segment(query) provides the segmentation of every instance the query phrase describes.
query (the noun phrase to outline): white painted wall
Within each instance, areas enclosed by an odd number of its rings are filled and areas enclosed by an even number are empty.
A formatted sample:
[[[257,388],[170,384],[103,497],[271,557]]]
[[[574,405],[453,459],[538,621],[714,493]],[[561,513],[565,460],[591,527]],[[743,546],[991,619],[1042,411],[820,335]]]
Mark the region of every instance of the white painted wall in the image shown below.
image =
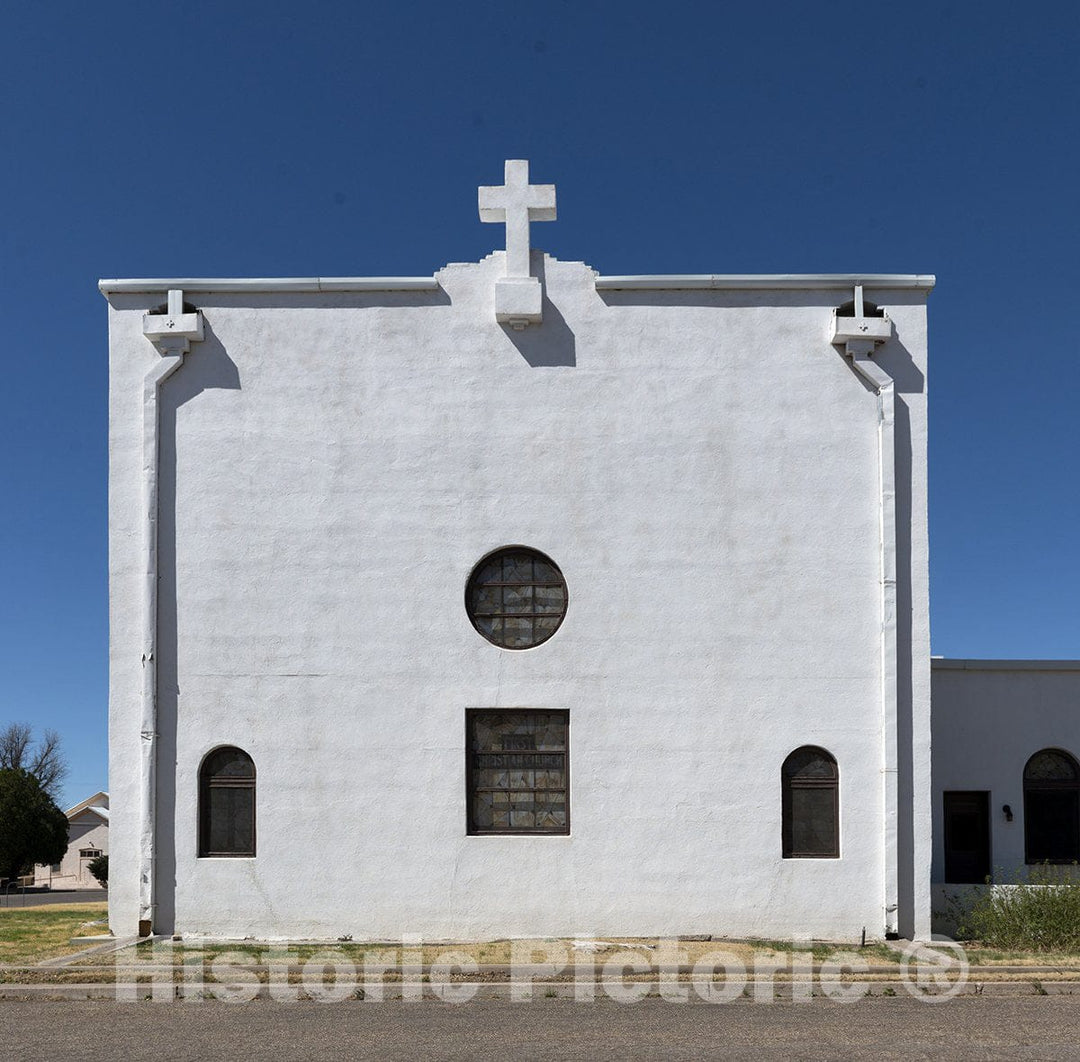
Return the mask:
[[[932,881],[944,882],[943,793],[950,790],[978,790],[990,792],[991,862],[995,879],[1007,882],[1025,872],[1023,770],[1033,753],[1049,747],[1064,749],[1080,760],[1080,661],[932,660],[933,691],[933,809],[934,845]],[[1002,807],[1009,804],[1015,816],[1007,823]]]
[[[240,936],[481,938],[507,935],[700,933],[843,938],[880,935],[883,918],[879,537],[876,398],[828,340],[831,311],[851,290],[597,292],[593,270],[533,253],[533,270],[545,277],[544,323],[517,334],[495,323],[493,294],[503,255],[440,270],[436,293],[184,294],[204,312],[206,334],[162,391],[158,930]],[[139,634],[143,376],[159,356],[141,334],[141,315],[163,295],[110,296],[111,786],[114,802],[110,922],[117,935],[136,932],[140,645]],[[866,289],[897,326],[876,357],[898,381],[902,932],[929,929],[929,721],[925,482],[925,292]],[[570,709],[571,837],[466,837],[464,711],[476,705]],[[544,551],[560,565],[569,587],[570,611],[554,638],[532,651],[501,651],[476,634],[463,609],[463,587],[474,564],[494,547],[520,543]],[[824,745],[841,765],[841,860],[780,859],[780,763],[801,744]],[[221,743],[242,746],[258,768],[258,856],[254,859],[196,859],[197,769],[204,754]]]

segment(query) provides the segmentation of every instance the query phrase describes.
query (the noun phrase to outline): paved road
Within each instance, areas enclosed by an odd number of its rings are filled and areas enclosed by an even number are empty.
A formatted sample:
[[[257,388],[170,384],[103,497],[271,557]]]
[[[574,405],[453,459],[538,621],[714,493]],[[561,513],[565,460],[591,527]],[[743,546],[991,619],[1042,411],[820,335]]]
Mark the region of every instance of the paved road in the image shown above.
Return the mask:
[[[540,998],[528,1004],[488,1001],[457,1005],[431,1001],[416,1003],[226,1003],[0,1002],[0,1041],[8,1058],[62,1058],[67,1062],[120,1058],[130,1060],[242,1059],[246,1062],[318,1059],[687,1059],[707,1057],[759,1059],[1080,1059],[1080,996],[1033,996],[1018,998],[968,997],[933,1005],[907,996],[865,999],[847,1005],[819,999],[810,1003],[675,1004],[649,1000],[626,1006],[610,1001],[587,1004]]]
[[[0,893],[0,911],[10,908],[17,908],[41,905],[106,902],[108,893],[103,889],[91,889],[89,890],[53,890],[41,892],[29,892],[24,895],[12,892],[9,897]]]

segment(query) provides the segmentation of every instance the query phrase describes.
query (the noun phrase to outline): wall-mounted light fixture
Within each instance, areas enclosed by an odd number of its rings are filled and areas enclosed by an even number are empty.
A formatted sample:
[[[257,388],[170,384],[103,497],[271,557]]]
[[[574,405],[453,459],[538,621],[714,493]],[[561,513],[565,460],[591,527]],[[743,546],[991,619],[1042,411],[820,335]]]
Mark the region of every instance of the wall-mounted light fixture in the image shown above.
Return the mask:
[[[1010,805],[1006,804],[1001,807],[1007,822],[1012,822],[1014,817],[1013,812]]]

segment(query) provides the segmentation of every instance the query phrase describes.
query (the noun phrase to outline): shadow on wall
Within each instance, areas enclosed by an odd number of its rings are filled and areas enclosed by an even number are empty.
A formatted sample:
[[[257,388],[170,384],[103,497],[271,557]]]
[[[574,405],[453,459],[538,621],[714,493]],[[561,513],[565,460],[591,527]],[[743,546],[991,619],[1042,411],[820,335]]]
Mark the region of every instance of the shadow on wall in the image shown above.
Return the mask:
[[[160,405],[159,451],[158,548],[159,591],[158,600],[158,723],[159,731],[158,762],[162,766],[157,775],[157,855],[155,881],[156,907],[154,932],[172,933],[175,925],[176,849],[176,769],[179,689],[178,678],[176,547],[176,471],[177,465],[176,424],[178,408],[208,389],[240,390],[239,371],[204,315],[204,341],[193,344],[179,369],[164,383]],[[184,815],[196,815],[196,808],[180,809]]]
[[[539,325],[530,325],[519,332],[504,324],[500,326],[509,340],[531,367],[576,367],[576,340],[564,317],[547,296],[546,269],[542,254],[533,259],[533,270],[543,286],[542,321]]]
[[[212,389],[240,390],[239,372],[204,314],[204,340],[198,343],[194,343],[177,372],[165,384],[167,394],[163,398],[168,412],[174,415],[178,408],[205,390]]]
[[[922,394],[925,386],[925,377],[898,335],[894,334],[875,354],[873,359],[894,379],[894,394]],[[865,390],[872,393],[874,389],[868,380],[851,364],[851,359],[837,348],[837,354],[846,364],[853,376],[857,378]]]
[[[990,894],[991,886],[987,884],[981,885],[948,885],[934,884],[931,888],[931,930],[933,934],[951,939],[958,939],[962,929],[966,929],[971,911],[977,902],[984,899]]]

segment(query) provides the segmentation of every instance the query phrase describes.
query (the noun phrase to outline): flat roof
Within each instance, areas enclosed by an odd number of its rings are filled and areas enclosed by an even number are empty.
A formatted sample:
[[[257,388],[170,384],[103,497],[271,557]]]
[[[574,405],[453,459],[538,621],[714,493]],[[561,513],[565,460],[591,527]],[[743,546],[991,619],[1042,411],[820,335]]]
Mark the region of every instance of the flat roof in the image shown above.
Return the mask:
[[[929,292],[937,281],[933,275],[909,274],[788,274],[766,275],[735,274],[596,276],[596,290],[847,290],[859,285],[873,289],[913,289]],[[173,289],[194,293],[331,292],[431,291],[439,288],[437,277],[309,277],[287,278],[191,278],[101,279],[97,285],[102,294],[164,294]]]
[[[933,669],[948,670],[1007,670],[1030,671],[1080,671],[1080,660],[1052,660],[1026,659],[1018,660],[996,659],[963,659],[931,657],[931,665]]]

